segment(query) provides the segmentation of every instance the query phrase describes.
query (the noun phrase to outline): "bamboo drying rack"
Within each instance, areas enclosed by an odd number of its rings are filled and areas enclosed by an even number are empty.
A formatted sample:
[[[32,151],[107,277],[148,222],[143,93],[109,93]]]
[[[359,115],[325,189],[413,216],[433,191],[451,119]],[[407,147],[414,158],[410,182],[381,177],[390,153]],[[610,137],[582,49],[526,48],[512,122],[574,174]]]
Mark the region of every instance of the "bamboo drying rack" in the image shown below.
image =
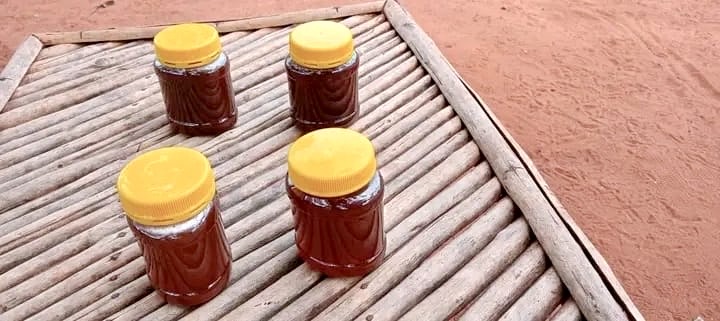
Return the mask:
[[[36,34],[26,38],[0,75],[0,292],[0,319],[154,319],[306,319],[314,316],[321,320],[440,320],[444,319],[481,320],[644,320],[607,263],[556,198],[528,156],[482,100],[457,73],[422,29],[397,2],[392,0],[212,23],[221,33],[234,64],[233,75],[241,119],[234,130],[217,138],[188,138],[170,132],[163,118],[161,100],[147,66],[152,59],[150,40],[163,26]],[[379,151],[379,164],[388,181],[386,211],[389,256],[385,265],[365,278],[324,279],[297,260],[292,243],[291,224],[281,187],[285,146],[299,134],[290,126],[281,60],[285,53],[283,43],[291,24],[333,18],[352,28],[363,62],[360,81],[363,116],[353,127],[369,135]],[[233,246],[233,284],[216,299],[192,311],[164,304],[149,288],[139,251],[126,229],[110,183],[123,163],[138,151],[177,143],[202,149],[215,163],[222,204],[234,204],[224,218]],[[131,62],[118,63],[119,56]]]

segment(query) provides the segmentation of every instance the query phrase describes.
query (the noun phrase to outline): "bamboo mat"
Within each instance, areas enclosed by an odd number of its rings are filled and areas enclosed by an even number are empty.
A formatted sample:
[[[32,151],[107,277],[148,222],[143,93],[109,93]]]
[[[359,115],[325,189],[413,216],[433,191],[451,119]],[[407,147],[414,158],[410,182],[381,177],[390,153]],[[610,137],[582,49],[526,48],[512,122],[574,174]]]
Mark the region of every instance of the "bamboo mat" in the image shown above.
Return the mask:
[[[525,216],[503,186],[466,127],[427,70],[383,14],[361,14],[336,20],[351,28],[361,59],[359,74],[361,118],[350,127],[370,136],[377,151],[379,168],[386,180],[385,213],[387,256],[383,266],[365,277],[330,279],[308,269],[297,256],[293,238],[292,219],[284,189],[287,146],[302,134],[291,125],[283,60],[287,54],[287,39],[291,25],[222,34],[222,43],[229,56],[239,115],[236,128],[216,137],[189,137],[172,133],[166,120],[162,99],[152,67],[152,42],[145,40],[54,45],[41,50],[0,115],[0,241],[0,320],[350,320],[582,320],[580,299],[563,284],[568,284],[550,261]],[[119,169],[137,153],[172,144],[193,147],[207,155],[215,169],[224,223],[234,259],[229,287],[213,300],[193,310],[166,304],[153,292],[145,273],[143,260],[120,207],[114,186]]]

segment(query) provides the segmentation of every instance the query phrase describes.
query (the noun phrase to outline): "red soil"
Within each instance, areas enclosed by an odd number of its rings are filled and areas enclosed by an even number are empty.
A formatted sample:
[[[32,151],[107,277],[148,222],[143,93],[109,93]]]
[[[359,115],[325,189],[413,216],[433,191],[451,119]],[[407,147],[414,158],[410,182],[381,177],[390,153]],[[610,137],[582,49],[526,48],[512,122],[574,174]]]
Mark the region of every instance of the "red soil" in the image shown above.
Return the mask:
[[[454,65],[490,105],[537,164],[553,189],[609,262],[647,320],[691,320],[701,314],[707,321],[720,319],[720,145],[720,12],[716,1],[666,1],[644,4],[634,1],[585,1],[515,0],[467,1],[405,0],[406,6]],[[116,0],[109,7],[96,9],[102,2],[95,0],[0,0],[0,23],[4,30],[0,47],[0,67],[25,36],[35,31],[60,31],[181,22],[185,20],[220,20],[359,1],[234,1],[208,1],[170,0],[164,1]]]

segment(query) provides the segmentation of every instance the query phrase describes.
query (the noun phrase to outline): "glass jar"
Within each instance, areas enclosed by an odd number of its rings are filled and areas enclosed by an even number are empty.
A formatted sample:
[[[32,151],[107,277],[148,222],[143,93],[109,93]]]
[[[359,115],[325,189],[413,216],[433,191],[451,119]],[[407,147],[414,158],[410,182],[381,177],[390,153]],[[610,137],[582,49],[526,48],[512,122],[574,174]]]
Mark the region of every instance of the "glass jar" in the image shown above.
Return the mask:
[[[146,264],[146,271],[152,286],[168,303],[189,306],[201,304],[216,296],[227,286],[232,263],[231,252],[227,241],[217,200],[214,175],[208,159],[198,151],[183,147],[166,147],[147,152],[131,160],[120,172],[117,185],[120,200],[130,228],[137,240]]]
[[[232,128],[238,119],[231,79],[229,58],[223,51],[218,33],[214,27],[206,24],[181,24],[164,28],[154,38],[156,58],[153,66],[159,81],[169,122],[176,131],[188,135],[217,135]]]
[[[289,55],[286,59],[285,63],[289,89],[289,97],[292,117],[296,126],[304,132],[329,127],[346,127],[356,120],[359,114],[358,93],[358,70],[360,59],[354,48],[353,36],[349,28],[339,23],[328,21],[314,21],[298,25],[289,35]]]
[[[365,136],[350,129],[338,128],[328,128],[313,131],[302,136],[290,147],[288,158],[288,173],[286,179],[287,194],[291,200],[295,231],[295,240],[299,255],[311,268],[332,277],[343,276],[359,276],[369,273],[382,263],[385,253],[385,236],[383,228],[383,203],[384,185],[382,175],[377,171],[374,149],[371,143]]]

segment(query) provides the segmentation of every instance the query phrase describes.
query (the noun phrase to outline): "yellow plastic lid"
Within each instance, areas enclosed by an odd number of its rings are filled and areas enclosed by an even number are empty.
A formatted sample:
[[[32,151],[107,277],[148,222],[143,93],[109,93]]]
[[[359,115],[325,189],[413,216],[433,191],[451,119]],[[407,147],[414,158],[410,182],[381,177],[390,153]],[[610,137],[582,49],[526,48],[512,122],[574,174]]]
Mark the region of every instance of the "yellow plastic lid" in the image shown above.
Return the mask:
[[[293,184],[300,190],[311,195],[321,197],[336,197],[350,194],[359,190],[370,182],[376,171],[376,161],[374,148],[370,140],[363,135],[350,129],[342,128],[326,128],[310,132],[297,139],[290,147],[288,158],[288,175]]]
[[[214,174],[209,161],[203,154],[191,148],[179,147],[167,147],[150,151],[140,155],[130,161],[120,172],[117,183],[117,187],[121,204],[126,214],[134,221],[141,224],[157,226],[170,225],[184,221],[195,215],[212,201],[216,191]]]
[[[289,47],[290,55],[293,61],[298,64],[309,68],[322,69],[332,68],[344,64],[352,57],[354,49],[353,36],[349,28],[339,23],[330,21],[313,21],[301,24],[294,28],[289,37]]]
[[[171,67],[184,68],[189,68],[203,66],[213,61],[220,55],[222,48],[218,32],[213,26],[206,24],[190,23],[166,27],[155,35],[154,39],[155,53],[158,60],[163,64]]]

